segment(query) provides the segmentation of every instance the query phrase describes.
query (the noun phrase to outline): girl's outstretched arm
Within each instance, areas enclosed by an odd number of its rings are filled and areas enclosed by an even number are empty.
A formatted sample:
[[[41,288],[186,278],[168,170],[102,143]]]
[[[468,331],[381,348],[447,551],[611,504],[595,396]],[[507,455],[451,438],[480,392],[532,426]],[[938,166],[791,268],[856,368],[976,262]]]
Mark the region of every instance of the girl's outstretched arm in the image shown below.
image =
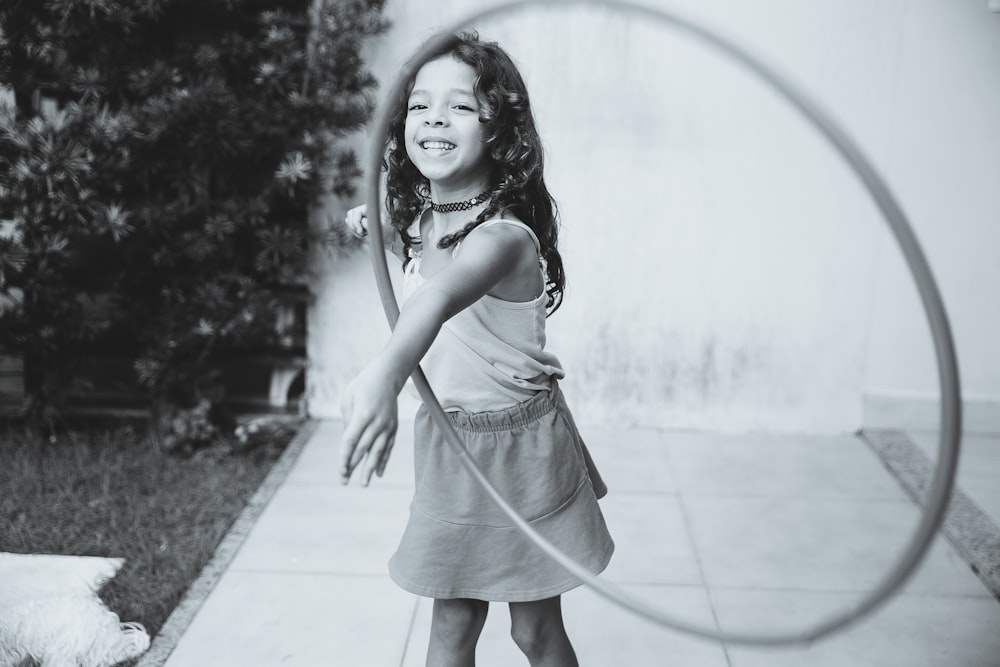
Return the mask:
[[[341,445],[341,480],[345,485],[359,464],[366,459],[361,479],[366,486],[375,472],[381,475],[392,446],[398,422],[396,399],[404,384],[430,346],[444,322],[486,294],[518,264],[523,252],[534,250],[524,233],[505,224],[483,229],[465,239],[460,253],[407,300],[388,343],[384,349],[344,390],[340,407],[346,424]]]

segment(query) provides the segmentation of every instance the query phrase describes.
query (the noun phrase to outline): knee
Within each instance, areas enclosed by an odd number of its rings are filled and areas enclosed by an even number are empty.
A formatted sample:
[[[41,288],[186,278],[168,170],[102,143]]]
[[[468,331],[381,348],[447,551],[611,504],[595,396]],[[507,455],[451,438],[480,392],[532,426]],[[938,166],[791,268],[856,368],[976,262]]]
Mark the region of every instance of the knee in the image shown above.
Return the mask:
[[[432,629],[437,640],[446,645],[458,647],[477,640],[485,622],[488,609],[488,603],[476,600],[459,599],[455,600],[435,600],[433,614]]]
[[[561,624],[550,618],[542,617],[520,618],[514,617],[511,624],[511,635],[518,648],[528,657],[541,655],[545,654],[549,645],[563,632]]]

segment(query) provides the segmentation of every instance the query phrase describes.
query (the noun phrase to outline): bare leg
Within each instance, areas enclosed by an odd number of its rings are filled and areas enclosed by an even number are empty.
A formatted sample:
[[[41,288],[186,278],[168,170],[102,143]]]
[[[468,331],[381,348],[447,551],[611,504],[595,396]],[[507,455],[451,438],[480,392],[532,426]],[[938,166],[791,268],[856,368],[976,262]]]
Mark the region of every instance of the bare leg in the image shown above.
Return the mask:
[[[426,663],[427,667],[475,667],[475,649],[488,612],[488,602],[477,600],[460,598],[460,599],[434,599],[430,641]]]
[[[577,659],[564,627],[561,611],[561,598],[557,596],[543,600],[523,603],[510,603],[512,638],[528,659],[531,667],[578,667]]]

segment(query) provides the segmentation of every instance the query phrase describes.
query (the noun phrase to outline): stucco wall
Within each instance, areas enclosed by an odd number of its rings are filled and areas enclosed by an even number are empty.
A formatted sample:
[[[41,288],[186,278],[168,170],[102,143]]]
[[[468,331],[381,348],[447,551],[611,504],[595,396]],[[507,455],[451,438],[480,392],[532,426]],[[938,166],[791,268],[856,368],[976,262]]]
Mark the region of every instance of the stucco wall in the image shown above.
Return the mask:
[[[509,49],[527,79],[547,152],[547,180],[560,206],[563,223],[561,246],[570,283],[564,307],[549,320],[550,345],[568,369],[564,387],[582,422],[636,422],[682,428],[832,432],[854,431],[863,423],[865,397],[934,396],[936,377],[921,309],[892,241],[862,187],[821,138],[769,89],[730,61],[672,29],[604,9],[584,8],[553,10],[535,8],[474,26]],[[1000,16],[988,13],[984,1],[891,0],[808,3],[786,0],[697,2],[661,3],[732,37],[800,84],[831,111],[863,147],[907,210],[938,277],[953,321],[967,391],[988,403],[1000,396],[1000,359],[989,343],[1000,338],[1000,259],[1000,107]],[[310,316],[310,413],[336,416],[339,388],[388,337],[366,256],[317,258],[319,299]],[[401,63],[425,38],[482,3],[394,0],[387,7],[395,27],[369,54],[376,72],[387,87]],[[347,202],[333,201],[325,213],[338,220]]]
[[[927,1],[907,3],[899,49],[900,66],[894,80],[895,105],[886,168],[890,181],[909,211],[942,291],[955,335],[966,405],[966,430],[1000,432],[1000,283],[1000,14],[990,14],[975,0],[950,3]],[[932,426],[938,422],[935,404],[938,388],[930,341],[914,289],[907,283],[898,251],[886,245],[880,248],[875,302],[864,389],[872,404],[912,408],[890,415]]]

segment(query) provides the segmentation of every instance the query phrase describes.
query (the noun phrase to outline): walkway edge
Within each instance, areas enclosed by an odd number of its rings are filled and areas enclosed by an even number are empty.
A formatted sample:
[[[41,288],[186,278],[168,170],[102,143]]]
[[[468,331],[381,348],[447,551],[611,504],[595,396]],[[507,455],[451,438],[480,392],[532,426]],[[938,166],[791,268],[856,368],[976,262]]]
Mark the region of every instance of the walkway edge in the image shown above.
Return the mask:
[[[1000,602],[1000,527],[963,492],[956,486],[953,491],[941,531],[994,597]],[[866,430],[860,434],[907,493],[918,505],[922,507],[933,474],[934,468],[928,456],[901,431],[893,430]]]
[[[135,667],[162,667],[242,545],[261,514],[296,462],[302,449],[317,430],[320,421],[310,418],[304,422],[218,545],[212,557],[186,591],[184,596],[154,638],[150,648],[137,663]]]

